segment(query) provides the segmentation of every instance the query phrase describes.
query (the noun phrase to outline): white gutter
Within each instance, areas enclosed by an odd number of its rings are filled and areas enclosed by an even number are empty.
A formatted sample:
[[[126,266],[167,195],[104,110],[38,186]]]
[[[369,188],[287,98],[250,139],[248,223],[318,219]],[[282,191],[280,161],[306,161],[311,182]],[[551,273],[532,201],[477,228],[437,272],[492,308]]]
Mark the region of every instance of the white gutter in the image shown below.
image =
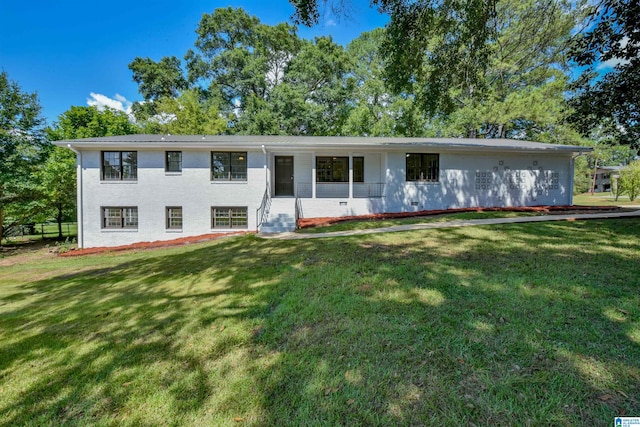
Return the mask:
[[[77,208],[78,236],[77,238],[78,248],[83,248],[83,206],[82,202],[83,200],[83,196],[82,163],[82,153],[74,148],[71,144],[67,144],[67,148],[73,151],[76,155],[77,179]]]

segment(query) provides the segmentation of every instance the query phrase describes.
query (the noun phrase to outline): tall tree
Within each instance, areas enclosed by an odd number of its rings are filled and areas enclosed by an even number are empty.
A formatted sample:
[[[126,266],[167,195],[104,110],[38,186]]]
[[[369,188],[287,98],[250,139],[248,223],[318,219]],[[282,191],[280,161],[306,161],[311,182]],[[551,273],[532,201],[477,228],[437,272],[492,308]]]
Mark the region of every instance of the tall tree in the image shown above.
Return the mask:
[[[640,86],[640,3],[635,0],[601,0],[592,5],[590,9],[591,25],[588,31],[576,34],[572,51],[572,57],[578,65],[586,68],[575,86],[576,92],[569,104],[576,110],[569,119],[582,133],[587,134],[598,128],[605,128],[621,142],[633,145],[636,149],[640,149],[640,94],[638,90]],[[607,65],[612,65],[611,70],[602,75],[600,68]]]
[[[37,199],[36,185],[33,179],[33,174],[38,164],[43,161],[51,147],[47,142],[44,136],[44,129],[45,121],[41,114],[41,108],[36,93],[23,92],[18,83],[10,79],[6,71],[1,71],[0,76],[0,242],[4,236],[4,231],[7,227],[18,224],[27,218],[33,213],[33,204]]]
[[[126,113],[108,108],[101,110],[94,106],[72,106],[70,109],[60,115],[52,128],[48,129],[48,136],[51,140],[76,139],[81,138],[111,136],[133,134],[141,132],[139,128],[135,123],[134,124]]]
[[[40,208],[40,215],[46,218],[54,217],[58,225],[58,237],[63,238],[63,230],[62,225],[64,221],[75,217],[76,209],[76,161],[75,154],[66,148],[54,147],[45,162],[39,166],[36,172],[36,176],[39,187],[39,191],[40,196],[37,204]]]
[[[384,46],[385,55],[388,59],[386,66],[389,84],[396,93],[414,93],[420,95],[420,102],[429,113],[453,111],[456,107],[450,93],[451,89],[460,87],[468,91],[480,90],[484,82],[483,76],[487,66],[489,43],[494,40],[495,30],[493,21],[496,15],[495,7],[497,0],[474,0],[462,1],[430,0],[417,2],[412,0],[371,0],[371,6],[390,16],[390,21],[387,25],[386,40]],[[317,24],[319,16],[319,3],[331,9],[333,13],[345,13],[349,8],[349,2],[344,0],[289,0],[295,9],[294,20],[308,26]],[[415,82],[420,82],[421,90],[416,92]]]
[[[184,90],[177,98],[164,97],[156,101],[154,116],[148,118],[143,124],[143,130],[148,133],[191,134],[222,134],[226,129],[227,121],[221,117],[218,108],[211,99],[202,99],[197,89]]]
[[[39,199],[37,204],[40,212],[48,217],[55,217],[58,224],[59,237],[62,237],[62,224],[64,220],[73,217],[76,207],[76,166],[75,155],[69,150],[55,147],[50,153],[47,159],[39,166],[35,175],[37,179]],[[127,115],[123,112],[107,108],[101,111],[94,106],[73,106],[68,110],[60,115],[53,126],[46,129],[47,138],[52,141],[83,138],[123,135],[139,133],[140,129],[136,124],[132,123]]]
[[[427,131],[425,118],[420,108],[416,105],[414,95],[394,95],[388,86],[384,73],[385,57],[381,51],[382,46],[385,36],[385,29],[379,28],[369,32],[365,32],[351,42],[347,47],[347,53],[353,62],[353,68],[350,74],[354,87],[351,93],[351,101],[354,107],[350,110],[342,131],[344,135],[379,136],[423,136]]]
[[[158,63],[149,58],[136,58],[130,63],[128,67],[133,73],[133,79],[139,86],[139,91],[146,100],[153,100],[165,97],[176,97],[180,91],[188,87],[187,81],[183,74],[180,61],[176,56],[170,57],[163,57]]]
[[[496,32],[491,42],[487,44],[487,66],[480,76],[480,85],[476,86],[463,84],[448,90],[449,102],[455,107],[445,121],[447,125],[443,131],[444,135],[491,138],[522,138],[552,142],[563,142],[567,137],[576,138],[563,127],[564,107],[564,96],[568,82],[568,64],[566,55],[572,30],[581,13],[574,3],[562,0],[549,0],[542,2],[531,0],[503,0],[496,3],[496,13],[493,23]],[[422,85],[418,82],[418,96],[424,97],[431,92],[420,93]]]

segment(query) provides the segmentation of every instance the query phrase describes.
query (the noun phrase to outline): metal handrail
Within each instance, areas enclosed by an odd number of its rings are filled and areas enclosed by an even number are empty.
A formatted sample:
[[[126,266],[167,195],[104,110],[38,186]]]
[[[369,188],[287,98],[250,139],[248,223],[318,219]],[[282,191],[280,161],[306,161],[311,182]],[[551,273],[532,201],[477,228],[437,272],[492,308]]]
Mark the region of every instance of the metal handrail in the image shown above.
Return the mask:
[[[264,223],[269,213],[271,202],[270,187],[267,185],[260,205],[256,212],[256,228],[259,232],[259,227]]]

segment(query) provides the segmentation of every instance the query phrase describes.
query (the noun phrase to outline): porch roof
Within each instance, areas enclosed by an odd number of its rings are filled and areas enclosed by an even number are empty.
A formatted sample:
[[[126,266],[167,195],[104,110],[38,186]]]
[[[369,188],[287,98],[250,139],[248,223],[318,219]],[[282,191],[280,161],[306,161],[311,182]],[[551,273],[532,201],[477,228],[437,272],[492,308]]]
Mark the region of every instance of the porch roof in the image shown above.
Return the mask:
[[[133,134],[135,135],[115,136],[58,141],[54,144],[63,147],[72,147],[78,149],[130,148],[135,149],[156,148],[169,149],[173,148],[198,149],[263,149],[270,151],[296,150],[309,151],[321,149],[339,149],[388,151],[400,149],[433,149],[447,151],[498,151],[551,152],[578,153],[592,151],[590,147],[543,143],[511,139],[430,138],[426,137],[360,137],[338,136],[280,136],[220,135],[175,135]]]

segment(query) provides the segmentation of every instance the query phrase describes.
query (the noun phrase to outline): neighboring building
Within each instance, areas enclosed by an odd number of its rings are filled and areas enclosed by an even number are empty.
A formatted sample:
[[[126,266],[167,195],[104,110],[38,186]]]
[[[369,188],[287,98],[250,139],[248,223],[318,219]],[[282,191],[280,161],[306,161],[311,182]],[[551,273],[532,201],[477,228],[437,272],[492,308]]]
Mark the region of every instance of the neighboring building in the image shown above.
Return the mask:
[[[621,166],[601,166],[596,169],[595,180],[592,173],[592,184],[595,192],[610,192],[612,188],[611,187],[613,182],[619,178],[620,171],[624,168]]]
[[[63,141],[55,144],[75,150],[78,160],[78,239],[80,247],[113,246],[145,241],[164,240],[239,229],[272,232],[295,228],[295,217],[334,217],[375,213],[475,207],[554,205],[572,205],[573,159],[590,148],[500,139],[381,138],[357,137],[241,136],[193,136],[131,135]]]

